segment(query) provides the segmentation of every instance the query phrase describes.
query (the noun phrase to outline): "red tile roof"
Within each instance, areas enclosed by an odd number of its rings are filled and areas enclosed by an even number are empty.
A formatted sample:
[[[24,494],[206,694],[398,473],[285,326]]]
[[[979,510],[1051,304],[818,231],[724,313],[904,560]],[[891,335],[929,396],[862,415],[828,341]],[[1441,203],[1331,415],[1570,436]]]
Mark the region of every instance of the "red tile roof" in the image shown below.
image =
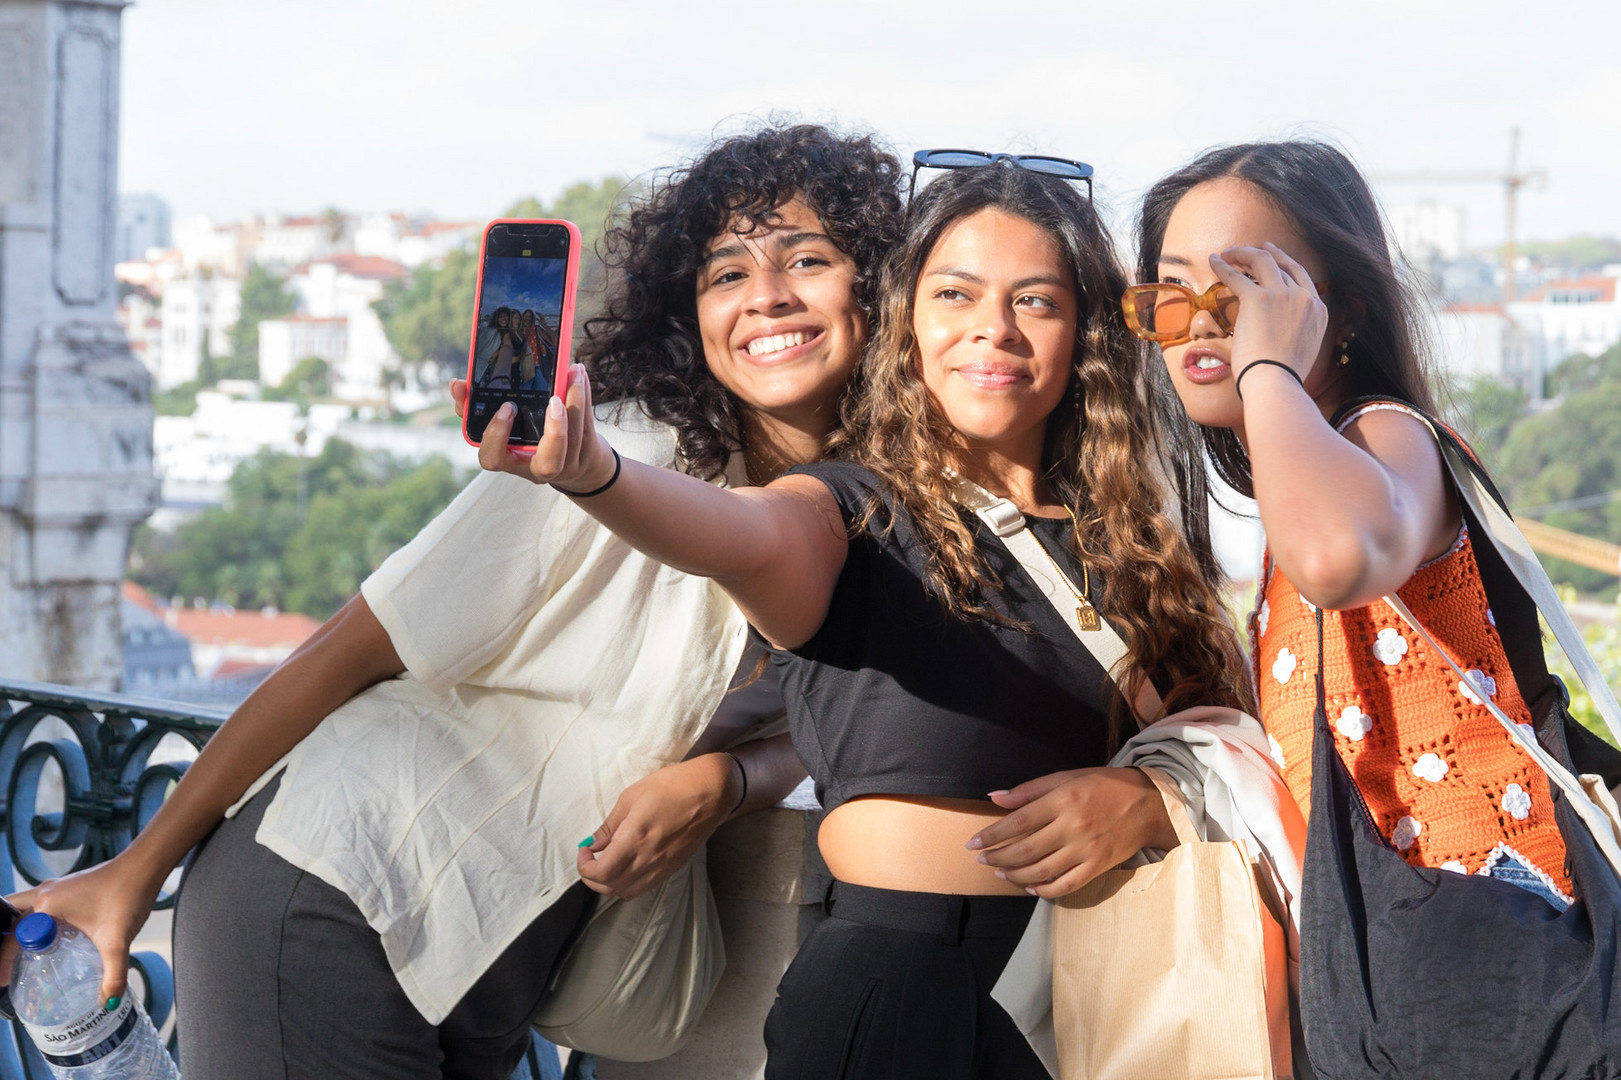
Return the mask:
[[[1602,276],[1588,276],[1577,279],[1566,279],[1547,282],[1531,292],[1524,299],[1528,301],[1537,302],[1546,301],[1551,293],[1576,291],[1597,293],[1596,299],[1591,302],[1613,303],[1616,299],[1617,278]]]
[[[345,253],[327,257],[313,261],[311,265],[318,263],[328,263],[336,266],[340,272],[361,278],[386,279],[402,277],[408,273],[408,268],[402,264],[381,256],[350,254]]]
[[[310,616],[294,613],[264,614],[258,611],[199,610],[194,608],[168,608],[163,614],[166,623],[195,643],[214,644],[228,644],[263,648],[296,646],[309,637],[321,624]]]
[[[1448,313],[1467,313],[1494,314],[1507,317],[1507,313],[1500,302],[1454,302],[1446,305],[1444,311]]]

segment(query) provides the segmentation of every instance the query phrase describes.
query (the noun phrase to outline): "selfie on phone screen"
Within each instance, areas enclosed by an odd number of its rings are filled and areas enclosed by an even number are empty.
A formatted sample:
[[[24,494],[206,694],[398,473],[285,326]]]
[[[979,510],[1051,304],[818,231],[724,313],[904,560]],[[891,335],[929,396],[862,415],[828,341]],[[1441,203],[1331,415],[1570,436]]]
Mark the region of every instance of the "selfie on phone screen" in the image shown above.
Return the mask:
[[[493,222],[486,231],[481,259],[476,318],[470,356],[466,438],[477,444],[489,420],[507,400],[515,403],[517,413],[509,443],[532,445],[540,439],[549,398],[556,390],[560,371],[565,371],[577,256],[577,231],[568,222]]]

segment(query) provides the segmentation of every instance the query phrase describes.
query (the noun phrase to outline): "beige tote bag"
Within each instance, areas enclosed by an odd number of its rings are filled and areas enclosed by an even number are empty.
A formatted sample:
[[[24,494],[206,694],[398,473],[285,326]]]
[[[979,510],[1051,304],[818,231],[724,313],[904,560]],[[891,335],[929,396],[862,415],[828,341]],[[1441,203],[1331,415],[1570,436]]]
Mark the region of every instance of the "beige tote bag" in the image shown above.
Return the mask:
[[[1161,862],[1104,873],[1073,894],[1055,901],[1053,1015],[1062,1080],[1279,1080],[1292,1074],[1286,949],[1282,927],[1261,901],[1251,857],[1243,842],[1205,842],[1198,837],[1176,782],[1158,769],[1143,768],[1159,789],[1180,842]]]
[[[632,900],[604,900],[558,970],[532,1024],[545,1038],[559,1045],[624,1062],[651,1061],[679,1051],[700,1019],[725,968],[725,954],[718,914],[707,875],[705,849],[701,847],[688,863],[662,884]]]

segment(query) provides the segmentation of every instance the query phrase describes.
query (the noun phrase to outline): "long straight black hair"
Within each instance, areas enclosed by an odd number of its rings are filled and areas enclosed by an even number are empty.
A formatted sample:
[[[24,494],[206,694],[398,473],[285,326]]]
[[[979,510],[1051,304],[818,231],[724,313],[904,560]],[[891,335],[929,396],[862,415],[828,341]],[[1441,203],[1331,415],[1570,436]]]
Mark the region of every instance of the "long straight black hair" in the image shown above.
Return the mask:
[[[1344,153],[1331,145],[1306,139],[1242,144],[1211,150],[1153,185],[1144,199],[1138,223],[1138,281],[1155,281],[1168,218],[1184,195],[1199,184],[1230,177],[1246,181],[1277,207],[1327,268],[1328,288],[1325,299],[1333,316],[1346,321],[1354,332],[1349,363],[1337,370],[1347,400],[1369,394],[1399,398],[1433,414],[1436,409],[1427,373],[1416,300],[1397,272],[1375,199],[1364,177]],[[1249,460],[1233,431],[1223,428],[1200,427],[1205,450],[1221,479],[1245,495],[1253,494]]]

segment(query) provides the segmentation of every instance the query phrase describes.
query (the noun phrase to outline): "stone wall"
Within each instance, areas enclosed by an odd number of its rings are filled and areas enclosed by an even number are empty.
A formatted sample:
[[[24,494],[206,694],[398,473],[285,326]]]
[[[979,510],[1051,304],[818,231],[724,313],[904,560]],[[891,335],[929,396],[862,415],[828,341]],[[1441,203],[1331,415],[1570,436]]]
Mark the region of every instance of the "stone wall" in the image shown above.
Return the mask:
[[[118,585],[126,568],[130,531],[156,507],[158,490],[152,467],[149,377],[130,352],[113,315],[117,297],[112,270],[117,221],[116,196],[121,12],[126,0],[0,0],[0,675],[115,690],[121,673]]]

